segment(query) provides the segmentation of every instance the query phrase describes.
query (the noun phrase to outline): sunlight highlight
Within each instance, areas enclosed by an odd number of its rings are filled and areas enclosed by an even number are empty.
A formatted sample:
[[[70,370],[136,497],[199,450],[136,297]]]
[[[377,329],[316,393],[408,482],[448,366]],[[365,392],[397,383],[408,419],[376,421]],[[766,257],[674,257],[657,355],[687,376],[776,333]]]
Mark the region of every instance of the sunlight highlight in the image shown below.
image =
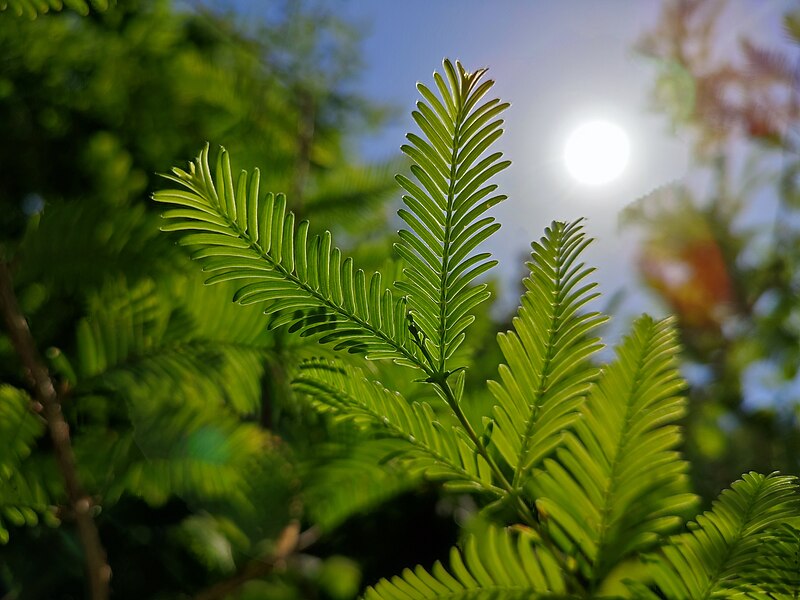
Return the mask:
[[[630,148],[628,137],[620,127],[607,121],[591,121],[583,124],[574,131],[567,140],[564,157],[567,169],[571,176],[580,183],[588,185],[602,185],[612,181],[621,175],[628,163]]]

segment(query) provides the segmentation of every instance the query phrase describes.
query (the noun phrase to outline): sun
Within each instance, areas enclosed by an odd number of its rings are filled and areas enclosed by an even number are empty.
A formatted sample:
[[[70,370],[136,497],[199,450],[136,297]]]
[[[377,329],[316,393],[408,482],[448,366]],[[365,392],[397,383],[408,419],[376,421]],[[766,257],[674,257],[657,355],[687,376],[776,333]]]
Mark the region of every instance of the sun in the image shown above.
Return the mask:
[[[567,169],[571,176],[580,183],[588,185],[602,185],[612,181],[621,175],[628,163],[630,148],[628,137],[622,128],[610,122],[600,120],[583,123],[570,135],[566,143],[564,157]]]

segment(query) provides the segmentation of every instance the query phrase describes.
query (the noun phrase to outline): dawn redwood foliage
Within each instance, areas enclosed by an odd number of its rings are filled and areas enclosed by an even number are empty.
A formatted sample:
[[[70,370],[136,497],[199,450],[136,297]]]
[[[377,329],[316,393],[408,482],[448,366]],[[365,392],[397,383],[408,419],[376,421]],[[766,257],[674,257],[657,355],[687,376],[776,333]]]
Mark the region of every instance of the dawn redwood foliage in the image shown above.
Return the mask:
[[[0,349],[11,375],[0,386],[0,539],[14,563],[0,564],[0,581],[21,597],[68,595],[82,557],[91,598],[139,596],[140,572],[126,573],[128,564],[141,565],[105,535],[118,526],[133,538],[150,535],[145,554],[168,558],[155,598],[202,589],[197,598],[274,598],[275,589],[247,585],[294,569],[296,593],[351,598],[357,584],[324,583],[354,566],[348,559],[300,560],[327,534],[391,497],[430,481],[458,500],[471,497],[478,514],[465,524],[463,539],[440,563],[420,565],[365,589],[365,599],[460,598],[797,598],[800,593],[800,526],[797,483],[793,476],[745,474],[700,515],[680,449],[685,385],[677,370],[677,334],[673,321],[639,317],[608,364],[598,362],[599,328],[608,318],[592,307],[599,293],[581,254],[589,243],[581,222],[553,223],[533,246],[523,296],[511,330],[497,336],[502,362],[487,387],[472,385],[487,361],[477,353],[488,288],[479,278],[497,264],[480,246],[500,227],[487,212],[505,198],[491,179],[510,164],[494,148],[507,104],[492,98],[484,69],[471,73],[447,60],[412,112],[417,127],[402,149],[414,164],[397,180],[404,192],[396,260],[374,273],[383,256],[360,247],[349,258],[318,225],[346,213],[351,237],[383,186],[381,172],[366,177],[326,159],[328,179],[303,198],[309,167],[322,153],[311,144],[315,109],[297,126],[286,111],[314,109],[309,90],[295,81],[269,114],[269,174],[282,173],[291,197],[263,192],[259,171],[235,175],[224,149],[211,158],[208,147],[154,199],[167,205],[165,230],[176,232],[183,248],[177,250],[151,226],[151,214],[119,202],[52,205],[30,220],[20,245],[0,243],[0,308],[8,335]],[[0,10],[31,17],[50,11],[104,12],[114,0],[0,0]],[[86,308],[74,322],[58,313],[35,274],[44,269],[65,287],[82,286]],[[182,272],[186,250],[202,264],[209,288]],[[124,518],[131,497],[147,506],[148,526]],[[185,504],[168,527],[156,521],[176,498]],[[304,413],[288,426],[272,417],[291,410]],[[203,570],[174,575],[175,565],[193,562]],[[76,522],[79,535],[58,527],[59,519]],[[97,155],[107,159],[115,146],[99,144]],[[110,198],[128,193],[116,182]],[[191,551],[194,562],[174,559]],[[41,357],[36,347],[55,344]]]
[[[794,476],[748,473],[721,494],[710,510],[692,517],[696,505],[687,474],[689,466],[677,450],[682,438],[677,422],[685,412],[684,384],[677,370],[677,337],[671,319],[638,318],[608,364],[597,364],[592,357],[603,347],[596,330],[607,318],[591,308],[599,292],[580,256],[589,242],[580,223],[554,222],[532,249],[523,297],[512,330],[498,336],[504,360],[489,387],[495,406],[476,420],[464,410],[469,353],[462,352],[478,307],[490,294],[478,278],[496,263],[478,246],[500,227],[486,211],[503,199],[491,177],[510,165],[491,146],[502,134],[500,114],[508,105],[487,95],[492,86],[483,69],[471,73],[446,59],[432,86],[418,85],[422,97],[412,115],[419,128],[402,148],[413,162],[410,176],[398,175],[406,206],[398,212],[406,225],[395,247],[404,264],[395,281],[364,271],[334,245],[330,233],[311,234],[308,221],[296,222],[282,195],[265,194],[259,187],[259,172],[234,174],[224,149],[212,160],[206,147],[189,167],[168,176],[174,185],[155,194],[155,201],[167,204],[165,230],[178,232],[208,275],[207,283],[236,282],[236,301],[263,309],[271,325],[320,342],[318,356],[302,361],[291,376],[297,398],[368,436],[377,466],[441,482],[445,490],[474,496],[482,517],[445,562],[408,569],[365,590],[367,599],[462,598],[796,598],[800,588],[798,490]],[[369,364],[382,358],[407,367],[407,378],[424,382],[435,393],[427,399],[407,400]]]

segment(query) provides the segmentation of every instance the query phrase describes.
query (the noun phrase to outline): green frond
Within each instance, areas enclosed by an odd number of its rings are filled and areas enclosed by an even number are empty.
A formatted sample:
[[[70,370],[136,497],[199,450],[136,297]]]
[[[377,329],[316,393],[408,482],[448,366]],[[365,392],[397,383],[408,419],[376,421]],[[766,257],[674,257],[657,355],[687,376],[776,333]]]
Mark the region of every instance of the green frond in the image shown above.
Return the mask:
[[[167,177],[182,188],[155,192],[154,200],[179,207],[163,213],[170,222],[161,229],[183,232],[182,243],[200,248],[193,253],[210,275],[208,284],[234,280],[244,281],[233,298],[241,304],[258,304],[265,307],[265,313],[273,316],[272,327],[287,325],[302,336],[319,335],[321,343],[333,343],[337,349],[366,353],[372,358],[389,358],[410,366],[421,366],[409,336],[405,298],[396,299],[390,290],[384,288],[380,273],[368,277],[333,245],[329,231],[308,240],[308,222],[295,223],[294,213],[287,211],[284,195],[259,197],[259,170],[250,175],[243,171],[234,184],[228,153],[222,149],[218,156],[215,177],[210,171],[207,146],[186,172],[177,168]]]
[[[396,194],[395,173],[404,168],[406,161],[394,159],[374,164],[362,165],[342,164],[319,174],[311,186],[304,202],[304,212],[313,222],[336,223],[345,231],[359,239],[367,235],[383,235],[387,234],[385,202]]]
[[[768,551],[775,536],[783,531],[782,527],[798,514],[798,491],[795,477],[773,475],[764,476],[752,472],[744,475],[728,489],[723,491],[710,510],[697,517],[696,523],[690,524],[689,532],[676,536],[653,557],[651,567],[655,583],[666,598],[702,600],[735,596],[742,597],[745,592],[753,594],[753,587],[768,588],[776,583],[773,579],[777,573],[764,573],[762,559]],[[766,575],[766,580],[758,581],[755,576],[760,573]]]
[[[603,346],[593,332],[607,318],[597,312],[583,312],[589,302],[598,296],[595,284],[587,279],[594,270],[579,262],[580,254],[591,241],[585,237],[579,220],[570,224],[553,222],[539,243],[532,243],[532,260],[528,264],[531,273],[524,281],[526,291],[522,298],[518,314],[513,320],[514,331],[498,335],[498,341],[507,364],[499,366],[500,382],[489,381],[489,387],[497,402],[493,411],[494,425],[491,439],[505,460],[514,470],[514,486],[523,487],[528,475],[561,441],[563,434],[578,418],[578,410],[597,371],[587,359]]]
[[[8,542],[10,536],[8,526],[35,526],[40,523],[40,519],[51,525],[57,524],[57,520],[53,511],[53,504],[38,475],[27,471],[28,463],[22,463],[19,469],[12,472],[9,476],[0,478],[0,545]]]
[[[266,432],[248,420],[261,411],[266,358],[278,356],[276,334],[263,327],[263,314],[255,307],[241,307],[231,303],[226,286],[207,287],[191,279],[175,278],[157,285],[146,279],[131,287],[123,281],[113,281],[89,299],[88,316],[78,324],[73,394],[84,406],[89,402],[100,403],[96,415],[117,411],[111,418],[130,420],[134,429],[109,432],[105,424],[85,423],[75,443],[80,465],[87,465],[85,480],[110,503],[124,494],[138,495],[151,504],[160,504],[171,496],[237,505],[237,516],[247,515],[249,524],[260,522],[253,504],[260,496],[251,479],[267,451]],[[279,351],[282,360],[303,349],[290,343]]]
[[[10,10],[18,16],[23,16],[33,19],[40,15],[50,12],[55,12],[60,11],[65,7],[74,11],[82,15],[88,15],[91,7],[98,11],[103,11],[107,10],[109,6],[114,4],[115,0],[65,0],[0,0],[0,12]]]
[[[131,287],[123,281],[111,282],[89,299],[89,316],[78,323],[75,367],[78,380],[74,393],[81,395],[112,392],[130,400],[158,395],[168,380],[174,395],[180,395],[183,390],[201,391],[208,401],[229,404],[242,414],[254,414],[259,408],[265,356],[273,342],[272,336],[260,325],[261,311],[249,309],[232,310],[228,295],[222,290],[210,289],[185,280],[176,280],[167,288],[159,291],[153,281],[144,280]]]
[[[500,600],[523,600],[567,597],[565,583],[558,564],[546,550],[536,545],[532,537],[524,532],[513,534],[507,529],[490,527],[478,537],[471,537],[466,541],[463,551],[456,548],[451,549],[449,570],[437,562],[429,572],[418,566],[388,580],[382,580],[373,587],[368,588],[364,596],[364,600],[421,600],[425,599]]]
[[[744,573],[741,587],[747,590],[743,597],[755,600],[796,600],[800,595],[800,529],[796,528],[799,521],[795,518],[792,525],[782,524],[771,530],[762,543],[753,565]]]
[[[80,430],[80,435],[74,435],[71,441],[83,488],[102,498],[103,507],[109,507],[118,502],[121,496],[132,491],[134,496],[141,497],[137,490],[131,490],[126,481],[126,473],[131,464],[143,459],[142,451],[136,444],[132,427],[118,427],[113,429],[103,426],[91,426],[83,425]],[[85,404],[85,399],[81,398],[81,402]]]
[[[237,513],[251,513],[256,511],[250,488],[257,463],[268,451],[268,434],[253,423],[242,423],[238,416],[223,407],[205,404],[202,396],[188,397],[185,389],[178,401],[164,392],[147,403],[141,402],[129,407],[128,414],[132,427],[126,430],[111,432],[97,428],[81,431],[82,435],[75,437],[74,447],[85,485],[103,497],[104,505],[111,506],[123,496],[137,497],[154,506],[162,505],[172,497],[178,497],[191,504],[207,506],[211,503],[217,508],[233,504]]]
[[[682,524],[682,515],[695,504],[695,496],[690,493],[687,474],[688,465],[675,450],[680,441],[680,434],[676,421],[685,414],[685,401],[680,395],[685,386],[677,367],[677,334],[670,320],[655,321],[644,315],[634,325],[632,332],[617,349],[617,359],[604,369],[599,380],[593,387],[581,412],[582,416],[552,459],[545,460],[543,470],[534,481],[540,513],[546,515],[551,533],[567,552],[576,556],[579,567],[593,588],[597,588],[614,567],[633,553],[651,548],[661,537]]]
[[[396,449],[397,456],[402,458],[404,466],[410,473],[421,473],[431,479],[444,480],[447,488],[459,491],[481,491],[496,494],[500,491],[493,486],[490,467],[478,453],[472,440],[459,428],[443,422],[427,402],[414,402],[410,404],[401,396],[386,389],[380,383],[368,380],[358,368],[327,361],[309,361],[300,365],[293,384],[296,390],[307,395],[320,410],[331,413],[337,419],[350,420],[367,430],[382,436],[395,438],[405,443]]]
[[[166,390],[148,403],[141,402],[128,410],[131,428],[82,427],[79,435],[74,436],[73,445],[82,481],[87,489],[102,498],[104,508],[109,508],[123,497],[136,497],[153,506],[158,506],[172,498],[180,498],[195,512],[209,511],[216,519],[226,519],[238,532],[230,530],[231,538],[247,545],[275,536],[291,518],[290,512],[296,509],[296,474],[269,432],[250,422],[244,422],[227,408],[207,403],[203,397],[172,397]]]
[[[31,406],[31,400],[25,392],[9,385],[0,384],[0,441],[0,482],[6,480],[12,473],[18,469],[20,462],[29,455],[36,440],[44,432],[45,426],[44,420],[33,412]]]
[[[432,370],[441,374],[448,372],[448,361],[464,339],[466,328],[475,320],[471,310],[490,297],[485,285],[473,285],[474,280],[496,264],[487,253],[474,254],[477,247],[500,227],[493,217],[485,216],[486,211],[507,197],[496,193],[498,185],[489,182],[492,177],[510,165],[510,161],[503,161],[501,152],[488,153],[491,146],[502,134],[500,113],[510,105],[497,99],[481,102],[494,83],[490,80],[481,81],[487,69],[468,73],[459,62],[443,62],[445,76],[433,73],[438,94],[419,82],[417,87],[423,98],[412,115],[423,135],[407,134],[408,143],[400,149],[414,161],[411,169],[414,179],[398,175],[397,180],[406,192],[403,198],[407,208],[398,213],[410,229],[398,232],[402,240],[395,247],[407,263],[407,280],[397,284],[408,295],[410,312],[419,331],[419,342],[426,349]]]
[[[339,447],[336,452],[315,448],[315,456],[320,458],[318,463],[309,468],[304,478],[303,498],[311,520],[325,531],[331,531],[352,516],[363,514],[396,496],[417,487],[423,481],[420,474],[413,474],[394,461],[386,461],[387,457],[396,456],[405,450],[403,441],[389,438],[363,441],[355,444],[344,452]]]
[[[8,542],[9,534],[4,522],[16,525],[36,525],[39,519],[37,513],[42,513],[48,510],[48,503],[42,491],[35,481],[22,475],[24,460],[29,456],[36,441],[45,430],[44,421],[31,411],[31,400],[25,392],[9,385],[0,384],[0,451],[0,543]]]
[[[252,465],[268,448],[268,434],[255,424],[241,422],[236,416],[223,410],[205,411],[197,409],[199,402],[190,402],[185,405],[168,401],[163,396],[148,406],[140,404],[132,409],[131,419],[134,427],[134,439],[143,456],[137,460],[133,460],[122,477],[122,484],[128,492],[141,497],[151,504],[160,505],[173,495],[192,501],[224,500],[246,505],[248,501],[249,478],[253,473]]]
[[[185,270],[186,260],[185,252],[173,244],[157,230],[158,218],[143,204],[132,205],[122,210],[110,210],[108,205],[97,202],[48,202],[42,213],[29,221],[17,255],[19,262],[15,281],[20,286],[45,284],[78,297],[83,296],[87,290],[98,290],[106,281],[110,273],[119,273],[123,265],[126,278],[131,281]]]

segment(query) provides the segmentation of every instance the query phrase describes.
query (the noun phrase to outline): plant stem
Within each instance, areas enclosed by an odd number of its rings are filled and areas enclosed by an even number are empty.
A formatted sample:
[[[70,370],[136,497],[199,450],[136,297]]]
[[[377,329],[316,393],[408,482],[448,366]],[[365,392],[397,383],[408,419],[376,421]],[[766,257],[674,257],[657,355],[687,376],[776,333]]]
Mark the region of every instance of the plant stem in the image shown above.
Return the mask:
[[[109,596],[109,584],[111,573],[95,522],[92,516],[93,500],[84,491],[78,476],[70,436],[69,427],[62,413],[60,401],[46,366],[39,354],[27,321],[20,308],[14,290],[9,264],[0,258],[0,309],[14,348],[26,372],[34,397],[41,405],[52,441],[55,458],[64,483],[69,503],[75,516],[80,540],[84,550],[91,600],[106,600]]]
[[[538,521],[528,506],[524,502],[492,457],[461,409],[452,391],[446,378],[438,378],[437,383],[444,393],[448,403],[471,440],[475,443],[477,451],[485,460],[505,491],[517,498],[520,515],[524,522],[531,527],[538,528]]]
[[[293,554],[303,551],[314,543],[318,539],[319,533],[315,528],[311,528],[301,533],[298,521],[292,521],[281,532],[277,538],[274,551],[267,557],[252,560],[229,578],[216,584],[195,596],[193,600],[218,600],[227,596],[248,581],[262,577],[270,573]]]
[[[559,551],[538,517],[531,509],[519,493],[519,489],[514,487],[507,479],[491,456],[458,404],[446,378],[440,377],[435,380],[444,393],[448,403],[470,438],[475,444],[477,451],[486,461],[497,478],[502,488],[516,500],[518,513],[523,522],[534,530],[539,537],[542,543],[560,563],[565,576],[575,591],[583,590],[583,586],[575,575],[567,566],[563,558],[563,553]]]

